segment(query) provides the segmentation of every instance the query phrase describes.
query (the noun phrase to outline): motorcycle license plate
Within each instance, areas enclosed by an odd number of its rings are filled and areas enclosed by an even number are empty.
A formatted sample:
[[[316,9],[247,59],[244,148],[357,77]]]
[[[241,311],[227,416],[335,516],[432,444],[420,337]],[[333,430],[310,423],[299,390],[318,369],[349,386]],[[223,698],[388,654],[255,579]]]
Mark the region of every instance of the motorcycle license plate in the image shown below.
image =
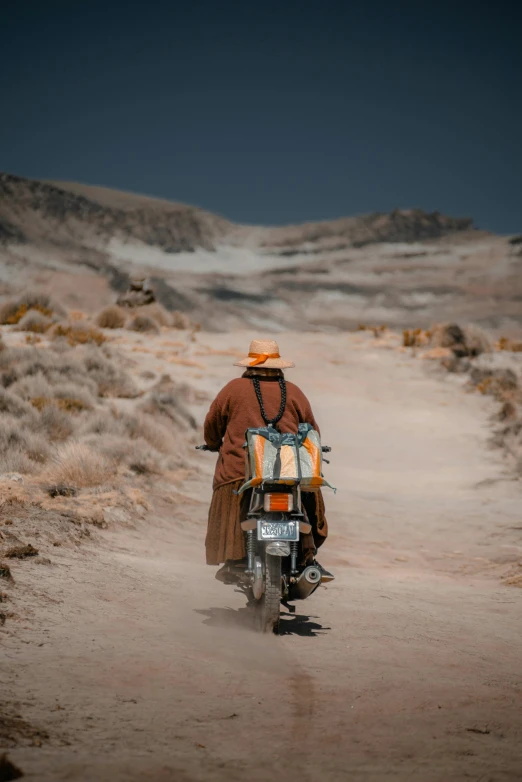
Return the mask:
[[[297,541],[299,538],[299,527],[297,522],[293,521],[268,521],[260,520],[258,523],[258,540],[278,540]]]

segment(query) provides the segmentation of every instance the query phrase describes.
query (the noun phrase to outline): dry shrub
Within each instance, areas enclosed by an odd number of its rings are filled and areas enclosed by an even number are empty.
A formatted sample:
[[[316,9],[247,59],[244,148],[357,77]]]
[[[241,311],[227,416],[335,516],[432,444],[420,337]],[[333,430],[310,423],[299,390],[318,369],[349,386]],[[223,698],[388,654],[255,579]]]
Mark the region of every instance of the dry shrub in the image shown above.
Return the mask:
[[[165,417],[169,419],[178,427],[184,429],[190,428],[197,429],[197,423],[192,415],[178,397],[173,393],[152,392],[139,407],[140,411],[156,417]]]
[[[40,553],[32,544],[20,544],[20,543],[9,547],[5,550],[4,557],[12,559],[25,559],[29,557],[36,556]]]
[[[34,411],[29,403],[22,400],[13,394],[0,388],[0,414],[7,414],[14,417],[27,419],[29,421],[36,420]]]
[[[75,441],[71,441],[59,446],[52,459],[52,465],[49,469],[46,477],[55,483],[79,488],[96,486],[105,483],[114,472],[114,466],[102,455],[98,453],[86,444]]]
[[[53,407],[59,410],[69,413],[81,412],[92,408],[82,399],[75,397],[70,397],[66,396],[62,398],[36,397],[30,400],[34,408],[41,412]]]
[[[15,482],[9,481],[9,483],[2,481],[3,484],[0,488],[0,510],[4,511],[8,508],[21,507],[26,507],[30,500],[28,495],[22,484],[17,481]],[[12,519],[6,519],[2,516],[1,518],[4,519],[4,524],[8,525],[12,524]]]
[[[494,436],[491,441],[493,446],[505,449],[513,455],[517,455],[517,453],[522,452],[522,419],[512,418],[496,431]]]
[[[492,350],[491,340],[483,330],[474,324],[470,324],[463,327],[455,323],[447,323],[443,324],[437,324],[427,331],[419,328],[413,329],[404,329],[403,334],[403,347],[420,347],[430,345],[435,348],[449,348],[457,358],[470,357],[475,357]]]
[[[154,449],[150,447],[146,441],[140,439],[133,442],[133,448],[127,460],[128,468],[140,475],[161,474],[164,470],[166,465],[163,462],[159,454]]]
[[[99,395],[104,397],[127,398],[134,398],[140,393],[131,377],[124,370],[119,367],[109,354],[98,351],[94,349],[90,349],[85,352],[84,357],[84,365],[91,379],[97,383]]]
[[[40,291],[31,290],[24,293],[19,297],[19,302],[26,305],[28,309],[37,309],[50,311],[62,317],[65,315],[65,309],[59,304],[49,295]]]
[[[492,350],[492,344],[487,334],[478,326],[471,324],[462,327],[458,324],[454,323],[448,323],[434,325],[431,330],[431,343],[436,347],[446,347],[451,349],[457,357],[475,357]]]
[[[506,585],[511,586],[522,588],[522,573],[519,573],[508,577],[504,579],[503,583]]]
[[[32,402],[35,407],[37,407],[32,400],[36,398],[52,398],[53,394],[53,388],[41,370],[34,374],[29,374],[19,379],[10,386],[10,393],[14,394],[23,399]]]
[[[179,444],[174,435],[165,424],[160,424],[150,415],[139,412],[133,415],[126,413],[121,414],[101,412],[83,422],[78,431],[81,440],[115,464],[124,464],[129,468],[140,474],[159,474],[171,464],[179,465]]]
[[[30,400],[34,408],[40,412],[47,407],[53,404],[54,400],[49,397],[35,397]]]
[[[91,402],[100,395],[98,385],[95,379],[91,377],[83,363],[76,365],[66,363],[58,368],[49,370],[46,376],[53,387],[63,389],[64,385],[71,384],[82,389],[90,394]]]
[[[16,325],[22,320],[31,312],[37,312],[43,316],[50,319],[51,314],[52,316],[52,311],[44,307],[36,306],[32,308],[28,308],[27,304],[21,304],[16,311],[11,314],[7,319],[6,323],[10,325]]]
[[[95,406],[96,401],[88,388],[73,382],[65,382],[54,388],[54,397],[59,403],[63,401],[62,409],[67,409],[67,404],[72,409],[82,409],[86,410],[91,409]]]
[[[34,472],[39,468],[27,455],[20,447],[11,447],[7,453],[0,453],[0,474],[5,473],[17,473],[26,474]]]
[[[431,332],[417,328],[415,329],[405,329],[403,332],[403,347],[420,347],[429,344],[431,337]]]
[[[76,397],[66,397],[55,400],[60,410],[71,413],[80,412],[91,409],[85,402],[85,401]]]
[[[387,325],[374,326],[363,324],[359,324],[357,331],[371,331],[376,338],[383,335],[388,329]]]
[[[36,374],[23,377],[11,386],[11,392],[25,400],[29,400],[35,409],[41,410],[51,404],[55,404],[62,409],[73,411],[91,409],[95,406],[95,399],[93,395],[97,391],[95,383],[75,382],[69,381],[59,374],[57,378],[51,374],[51,378],[54,382],[50,383],[45,375],[41,371]]]
[[[71,353],[75,347],[70,345],[64,340],[58,340],[50,343],[47,347],[48,351],[52,354],[59,355],[61,356],[67,353]]]
[[[125,313],[121,307],[114,305],[105,308],[96,316],[96,323],[100,328],[117,329],[125,327],[126,317]]]
[[[126,462],[132,450],[132,445],[126,437],[113,434],[104,434],[92,433],[83,437],[81,441],[100,454],[112,464],[116,466]]]
[[[517,408],[512,401],[504,401],[496,417],[499,421],[503,422],[508,421],[512,421],[517,419]]]
[[[500,401],[509,400],[518,389],[518,378],[514,371],[510,369],[492,369],[476,367],[470,371],[470,383],[475,386],[480,393],[493,396]]]
[[[152,416],[142,413],[137,413],[134,415],[123,415],[119,420],[124,429],[125,434],[132,440],[142,439],[158,451],[164,453],[169,453],[176,447],[174,439],[165,429],[165,427],[157,423]]]
[[[98,395],[98,386],[95,379],[90,376],[85,364],[81,359],[81,353],[73,357],[70,352],[57,355],[54,351],[44,350],[35,350],[32,354],[28,351],[28,357],[17,364],[19,376],[24,377],[41,373],[51,386],[61,386],[65,383],[73,383],[89,391],[93,397]]]
[[[150,317],[146,315],[136,315],[128,324],[128,328],[134,331],[146,333],[159,333],[159,328],[155,320]]]
[[[68,315],[68,319],[72,321],[80,321],[85,319],[86,318],[86,314],[82,311],[78,310],[69,310]]]
[[[143,493],[139,488],[133,487],[127,487],[126,494],[130,499],[134,505],[138,506],[142,506],[143,509],[148,509],[150,503],[147,502]]]
[[[46,487],[46,491],[50,497],[55,498],[60,496],[69,497],[76,496],[77,490],[73,487],[61,483],[59,484],[52,484]]]
[[[155,302],[150,304],[139,307],[137,312],[137,316],[144,316],[152,318],[160,327],[170,327],[172,324],[172,315],[160,304]]]
[[[165,386],[148,400],[150,412],[146,409],[123,413],[95,408],[103,406],[99,396],[135,397],[141,394],[130,377],[106,348],[83,343],[73,347],[64,339],[47,347],[15,347],[0,352],[0,377],[9,390],[0,389],[0,470],[25,473],[40,471],[53,486],[93,486],[104,482],[121,464],[140,474],[159,474],[171,464],[178,467],[180,449],[170,423],[185,429],[197,425],[177,397],[173,387]],[[50,443],[59,444],[54,456]],[[46,462],[46,469],[42,473],[42,465]]]
[[[1,360],[2,356],[11,354],[12,350],[7,350],[0,354],[0,387],[7,388],[13,384],[19,378],[19,369],[17,365],[10,362],[2,366]]]
[[[48,375],[50,382],[56,386],[63,388],[65,384],[72,384],[82,389],[90,394],[90,403],[94,403],[94,401],[100,394],[97,378],[91,376],[85,362],[81,362],[79,366],[69,367],[69,371],[67,371],[67,365],[64,365],[59,372],[50,371]]]
[[[40,430],[52,441],[64,441],[73,434],[75,429],[73,421],[69,415],[54,404],[45,406],[41,413],[39,423]]]
[[[8,564],[0,560],[0,578],[4,579],[8,582],[12,583],[13,579],[10,568]],[[18,777],[10,777],[15,779]],[[4,780],[6,777],[4,775]],[[9,779],[9,777],[6,778]]]
[[[113,414],[107,411],[100,411],[91,415],[82,422],[78,430],[78,435],[83,437],[89,435],[100,435],[104,437],[117,436],[125,437],[125,428],[120,419]]]
[[[473,357],[478,356],[484,353],[490,353],[493,349],[493,344],[487,333],[480,327],[474,324],[469,324],[464,327],[465,343],[469,356]]]
[[[27,307],[17,320],[16,317],[20,308],[18,299],[8,299],[0,304],[0,323],[3,325],[9,325],[17,322],[27,311]]]
[[[0,352],[4,351],[7,347],[1,335],[0,336]]]
[[[31,462],[42,464],[49,457],[49,447],[44,437],[39,433],[28,428],[27,422],[11,415],[3,415],[0,421],[0,454],[4,460],[24,461],[24,470],[11,467],[6,471],[28,471],[32,465],[27,465],[22,457],[26,457]]]
[[[62,307],[54,301],[48,295],[38,292],[33,292],[29,291],[16,298],[9,299],[3,302],[0,306],[0,323],[14,325],[18,323],[29,311],[34,310],[49,318],[55,316],[64,317],[66,313]]]
[[[187,330],[191,328],[191,322],[188,316],[183,313],[176,310],[171,313],[171,324],[172,328],[180,330]]]
[[[90,435],[94,435],[107,438],[115,437],[125,441],[130,448],[130,442],[139,439],[145,441],[156,450],[163,453],[170,453],[176,449],[176,441],[166,428],[158,423],[152,416],[137,412],[133,415],[126,413],[115,415],[105,412],[100,412],[86,420],[79,429],[79,435],[84,438]]]
[[[138,474],[159,474],[163,471],[165,466],[164,457],[142,437],[130,440],[126,437],[111,435],[90,435],[83,440],[87,445],[105,458],[114,465],[124,465]]]
[[[59,323],[53,329],[52,333],[53,339],[65,338],[69,345],[73,346],[87,344],[91,343],[100,346],[106,341],[106,338],[100,330],[90,324],[79,321],[71,323]]]
[[[522,342],[517,342],[510,339],[506,337],[501,337],[496,344],[496,348],[500,351],[518,352],[522,352]]]
[[[196,388],[184,382],[174,381],[170,375],[166,373],[152,386],[151,391],[160,394],[164,394],[168,397],[173,396],[178,402],[189,404],[199,404],[208,402],[211,398],[207,392]],[[233,354],[241,356],[241,354]]]
[[[26,375],[31,375],[43,371],[48,359],[42,361],[41,357],[46,352],[37,347],[29,346],[10,348],[0,354],[0,363],[1,381],[4,388],[11,386],[18,380]]]
[[[19,348],[6,351],[7,357],[0,353],[0,375],[4,386],[9,386],[10,390],[28,399],[36,397],[53,397],[58,394],[48,388],[58,386],[63,387],[64,383],[73,383],[90,393],[91,397],[88,404],[93,405],[93,398],[99,396],[109,396],[131,398],[137,396],[139,392],[129,375],[119,367],[109,355],[93,346],[81,346],[74,349],[62,344],[60,350]],[[29,380],[33,377],[39,377],[38,382],[33,386]],[[76,393],[69,396],[77,397]]]
[[[39,334],[43,334],[49,329],[52,324],[52,319],[44,314],[40,310],[32,309],[27,312],[19,321],[17,329],[21,331],[30,331]]]

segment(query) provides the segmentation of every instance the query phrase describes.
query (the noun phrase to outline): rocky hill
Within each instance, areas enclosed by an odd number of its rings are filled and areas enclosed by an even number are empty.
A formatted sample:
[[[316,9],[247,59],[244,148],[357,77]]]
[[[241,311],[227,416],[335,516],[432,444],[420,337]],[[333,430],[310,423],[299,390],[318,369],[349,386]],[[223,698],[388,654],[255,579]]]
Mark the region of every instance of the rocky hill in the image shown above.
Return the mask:
[[[31,180],[5,173],[0,175],[0,236],[3,243],[24,242],[64,245],[102,245],[117,237],[127,242],[135,240],[168,253],[192,251],[198,248],[214,250],[219,242],[226,238],[240,245],[255,236],[260,247],[286,250],[310,243],[327,245],[333,239],[342,241],[344,246],[359,246],[379,242],[406,242],[438,237],[459,231],[472,229],[472,220],[468,218],[457,219],[418,210],[396,210],[388,215],[380,213],[285,227],[258,229],[235,225],[223,218],[194,207],[153,198],[96,187],[64,182],[47,182]]]
[[[247,326],[268,331],[287,329],[355,329],[359,323],[385,323],[398,327],[427,326],[434,320],[463,319],[494,328],[518,328],[522,322],[522,247],[514,241],[475,230],[470,218],[454,218],[413,209],[282,227],[241,226],[198,208],[105,188],[62,182],[42,182],[2,173],[0,177],[0,295],[12,293],[29,285],[59,296],[69,307],[92,311],[112,302],[128,284],[129,276],[138,272],[149,275],[159,300],[169,309],[182,310],[206,328],[222,330]]]
[[[418,209],[402,210],[397,209],[388,214],[377,213],[328,221],[314,222],[286,227],[267,229],[263,242],[267,246],[280,246],[290,251],[306,244],[312,245],[311,251],[317,251],[318,247],[331,245],[332,241],[339,247],[361,247],[368,244],[386,242],[409,242],[437,238],[453,233],[473,230],[473,222],[471,218],[454,218],[442,215],[438,212],[428,213]]]
[[[134,239],[169,253],[192,251],[197,248],[213,249],[217,240],[231,230],[231,224],[226,220],[193,207],[147,198],[130,198],[122,203],[122,199],[107,197],[112,191],[106,191],[102,188],[78,188],[61,183],[52,183],[30,180],[8,174],[0,174],[0,230],[4,243],[12,240],[45,244],[102,246],[118,236],[127,241]]]

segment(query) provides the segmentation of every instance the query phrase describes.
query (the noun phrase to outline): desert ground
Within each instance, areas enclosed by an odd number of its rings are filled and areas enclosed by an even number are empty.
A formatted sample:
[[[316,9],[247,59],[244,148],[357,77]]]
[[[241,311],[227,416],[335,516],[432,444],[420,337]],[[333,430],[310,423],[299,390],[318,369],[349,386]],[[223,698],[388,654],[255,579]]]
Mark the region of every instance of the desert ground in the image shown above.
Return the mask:
[[[522,779],[521,656],[521,559],[520,481],[504,451],[490,447],[497,401],[470,388],[466,374],[448,372],[437,362],[403,347],[399,336],[356,333],[283,332],[278,335],[281,351],[297,363],[289,376],[306,391],[332,453],[326,476],[339,490],[326,496],[330,535],[319,558],[337,577],[289,614],[284,608],[281,637],[256,635],[242,595],[214,580],[214,568],[204,565],[204,540],[214,455],[193,451],[209,401],[221,386],[240,371],[231,365],[257,331],[192,332],[164,328],[150,335],[114,328],[106,343],[142,392],[168,374],[185,392],[185,414],[194,417],[193,425],[176,428],[181,460],[162,469],[122,469],[117,495],[115,477],[74,497],[47,496],[40,475],[2,476],[2,537],[37,547],[39,556],[8,559],[13,581],[3,586],[5,625],[1,628],[3,717],[0,726],[9,760],[34,782],[104,782],[275,779],[445,782],[450,779],[498,782]],[[25,335],[8,326],[2,335],[9,350],[23,345]],[[123,398],[108,401],[126,411],[135,401]],[[38,349],[50,349],[44,336]]]
[[[21,778],[42,782],[233,782],[246,779],[453,782],[508,782],[522,779],[521,654],[522,523],[521,518],[522,432],[522,236],[496,236],[477,229],[471,219],[407,209],[284,227],[243,226],[191,206],[69,182],[46,182],[0,173],[0,782]],[[296,368],[287,373],[308,395],[332,457],[325,476],[339,491],[325,493],[330,535],[319,556],[336,579],[283,616],[281,636],[257,635],[243,595],[217,581],[204,559],[204,540],[215,456],[193,450],[202,440],[203,419],[214,394],[240,371],[232,363],[247,353],[250,339],[275,337]],[[147,276],[156,300],[128,303],[127,288]]]

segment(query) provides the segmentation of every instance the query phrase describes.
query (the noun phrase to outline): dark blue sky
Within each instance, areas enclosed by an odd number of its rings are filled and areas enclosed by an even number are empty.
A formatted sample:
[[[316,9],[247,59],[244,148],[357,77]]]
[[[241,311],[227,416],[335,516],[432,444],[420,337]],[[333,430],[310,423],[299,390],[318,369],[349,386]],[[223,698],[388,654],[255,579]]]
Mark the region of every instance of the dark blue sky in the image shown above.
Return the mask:
[[[502,2],[306,2],[220,2],[150,3],[91,2],[21,2],[3,11],[0,56],[1,90],[0,169],[34,178],[67,179],[125,189],[200,205],[240,222],[286,223],[413,206],[474,217],[477,226],[500,232],[522,231],[522,4]]]

